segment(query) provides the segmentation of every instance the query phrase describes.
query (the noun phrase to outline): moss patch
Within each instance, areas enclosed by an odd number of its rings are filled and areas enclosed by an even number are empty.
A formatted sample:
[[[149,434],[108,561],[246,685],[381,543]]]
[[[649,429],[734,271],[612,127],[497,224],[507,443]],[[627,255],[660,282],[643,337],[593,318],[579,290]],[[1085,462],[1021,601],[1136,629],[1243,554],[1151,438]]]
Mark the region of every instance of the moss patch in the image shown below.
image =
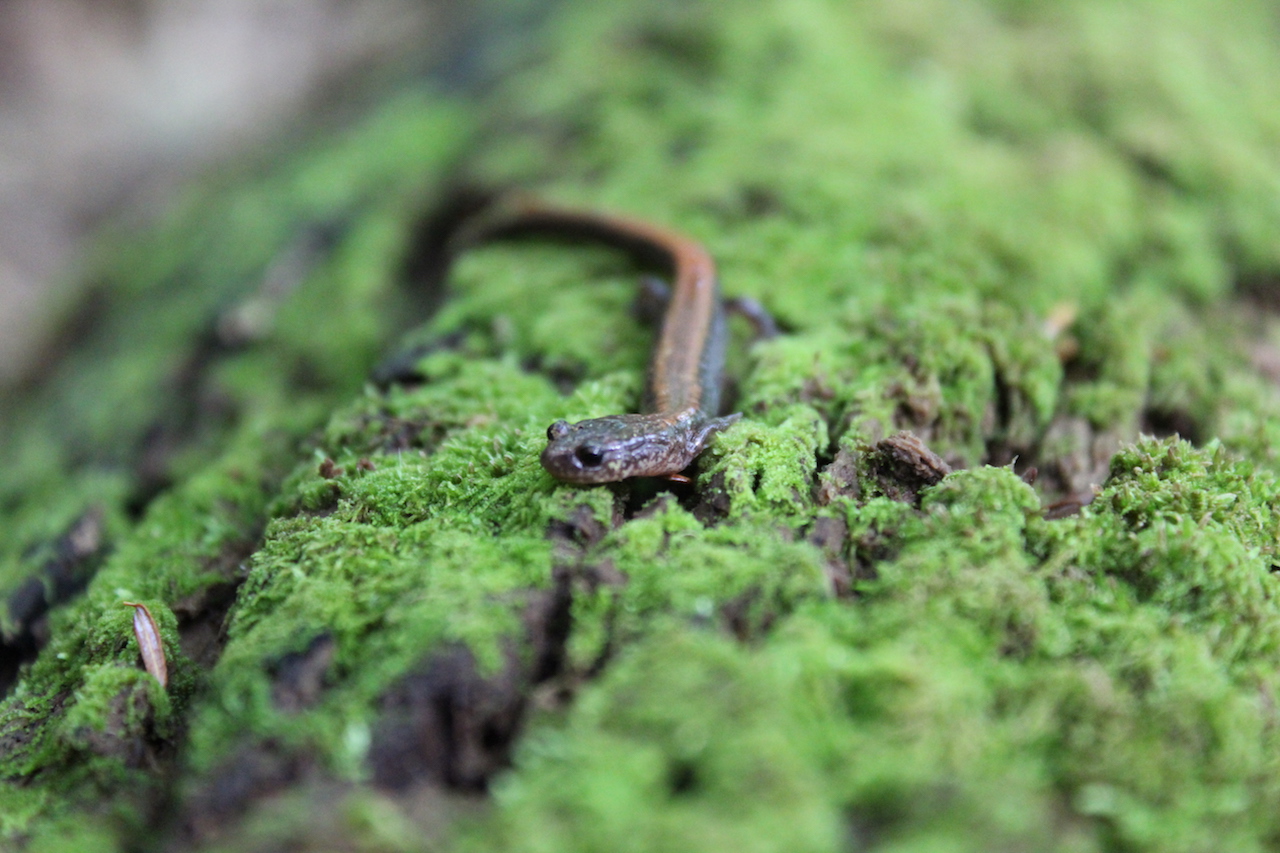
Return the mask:
[[[15,461],[0,480],[0,585],[12,590],[40,571],[57,539],[94,504],[113,549],[80,599],[54,603],[46,645],[0,708],[3,833],[52,849],[91,837],[112,850],[143,844],[312,846],[321,813],[327,843],[370,849],[689,850],[1252,850],[1275,844],[1277,786],[1277,392],[1266,367],[1275,323],[1241,296],[1280,276],[1280,66],[1274,10],[1268,3],[1150,2],[571,4],[551,22],[544,55],[470,108],[490,131],[470,138],[454,107],[402,99],[349,135],[309,147],[264,183],[203,194],[150,241],[119,240],[100,264],[115,287],[98,331],[11,417]],[[573,488],[554,483],[536,463],[547,423],[635,409],[651,333],[627,314],[636,270],[604,250],[537,244],[484,247],[456,264],[442,310],[397,338],[427,308],[396,287],[401,262],[448,164],[448,178],[532,187],[555,199],[650,217],[704,239],[720,263],[726,291],[759,297],[784,325],[781,338],[734,348],[733,383],[744,419],[713,441],[694,484]],[[160,620],[175,680],[163,696],[140,670],[123,600],[145,600]],[[886,447],[914,448],[929,476],[898,484]],[[380,354],[412,367],[384,387],[360,386]],[[307,270],[290,293],[263,284],[281,257]],[[154,338],[126,335],[147,305],[164,309]],[[149,811],[170,786],[180,817],[166,825]]]

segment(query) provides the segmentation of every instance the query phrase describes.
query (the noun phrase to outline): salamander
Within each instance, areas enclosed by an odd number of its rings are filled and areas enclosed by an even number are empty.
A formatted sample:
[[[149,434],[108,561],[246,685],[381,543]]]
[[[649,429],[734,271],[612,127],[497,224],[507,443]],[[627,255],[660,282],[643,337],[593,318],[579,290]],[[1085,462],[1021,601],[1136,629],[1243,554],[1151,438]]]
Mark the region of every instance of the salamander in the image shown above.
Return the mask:
[[[592,241],[621,250],[639,262],[658,266],[671,276],[672,285],[649,368],[643,413],[610,415],[571,423],[559,419],[547,428],[548,444],[541,454],[541,464],[553,476],[569,483],[594,484],[619,481],[633,477],[667,477],[675,479],[703,450],[712,436],[741,418],[739,413],[718,417],[726,338],[725,304],[720,296],[714,260],[700,243],[676,231],[629,217],[559,207],[524,196],[499,202],[468,235],[468,243],[527,236]]]

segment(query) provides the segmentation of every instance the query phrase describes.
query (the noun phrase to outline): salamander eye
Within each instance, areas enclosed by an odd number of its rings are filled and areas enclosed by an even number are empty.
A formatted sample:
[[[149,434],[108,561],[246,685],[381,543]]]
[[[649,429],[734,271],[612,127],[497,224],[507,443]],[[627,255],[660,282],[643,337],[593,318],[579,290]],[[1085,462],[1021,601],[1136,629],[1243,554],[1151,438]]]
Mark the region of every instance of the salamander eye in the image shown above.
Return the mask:
[[[590,445],[581,445],[575,451],[575,457],[586,467],[597,467],[604,461],[604,454],[598,449]]]
[[[546,434],[549,441],[554,441],[562,437],[568,433],[570,426],[566,420],[558,420],[548,426]]]

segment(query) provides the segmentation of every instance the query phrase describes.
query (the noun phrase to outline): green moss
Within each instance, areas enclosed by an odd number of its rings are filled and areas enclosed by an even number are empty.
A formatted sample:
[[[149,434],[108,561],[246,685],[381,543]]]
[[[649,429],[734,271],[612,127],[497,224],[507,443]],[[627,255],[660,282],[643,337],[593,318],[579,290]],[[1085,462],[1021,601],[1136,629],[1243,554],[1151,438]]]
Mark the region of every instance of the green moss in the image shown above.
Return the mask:
[[[808,406],[796,406],[787,410],[775,409],[763,421],[740,424],[718,438],[714,451],[708,453],[703,463],[708,472],[703,477],[704,482],[722,478],[723,488],[730,497],[734,514],[769,513],[781,516],[804,513],[812,503],[810,493],[819,451],[827,446],[827,425],[820,415]]]
[[[1242,648],[1273,656],[1269,639],[1253,634],[1226,647],[1184,616],[1192,598],[1177,594],[1155,606],[1135,600],[1141,584],[1113,578],[1106,563],[1055,545],[1041,570],[1026,559],[1026,543],[1062,526],[1038,521],[1033,492],[1006,470],[955,474],[929,493],[920,511],[876,499],[850,517],[874,527],[902,549],[894,558],[879,561],[857,607],[813,598],[754,645],[732,644],[715,633],[690,627],[653,628],[576,704],[566,727],[542,730],[524,743],[516,772],[497,790],[498,814],[475,838],[477,849],[495,843],[519,849],[650,849],[679,845],[702,849],[839,849],[850,838],[886,849],[990,849],[992,845],[1044,849],[1107,849],[1115,843],[1146,849],[1199,849],[1217,838],[1250,844],[1240,820],[1272,825],[1258,781],[1272,764],[1266,709],[1254,692],[1233,687],[1232,666]],[[1217,451],[1150,443],[1118,458],[1116,464],[1153,463],[1165,474],[1140,490],[1158,504],[1192,502],[1190,482],[1205,490],[1215,478],[1241,488],[1242,467]],[[1062,534],[1054,542],[1098,542],[1100,551],[1129,547],[1128,536],[1102,533],[1095,527],[1126,517],[1117,482],[1077,524],[1096,528],[1086,536]],[[1197,553],[1199,571],[1221,574],[1237,596],[1249,589],[1237,553],[1209,544]],[[1249,608],[1221,598],[1205,609],[1248,619]],[[1176,586],[1177,570],[1161,575]]]
[[[805,704],[785,678],[767,666],[755,666],[734,645],[708,633],[658,631],[613,666],[604,684],[578,705],[570,729],[537,735],[525,745],[525,758],[537,769],[508,779],[496,794],[507,830],[498,843],[534,850],[617,849],[640,850],[692,845],[707,849],[765,849],[785,835],[794,850],[829,849],[840,835],[837,818],[823,804],[822,777],[811,765],[805,747],[815,733],[782,709]],[[763,798],[775,805],[766,811],[752,807]]]
[[[356,389],[405,308],[395,280],[411,224],[404,215],[421,188],[439,178],[433,167],[453,156],[464,123],[451,106],[405,97],[345,135],[300,151],[263,181],[198,191],[148,238],[119,234],[104,244],[98,276],[114,284],[86,339],[20,406],[5,409],[4,474],[0,481],[7,522],[0,526],[0,588],[13,589],[58,555],[56,540],[89,507],[100,514],[109,556],[83,598],[52,613],[49,644],[0,709],[6,741],[0,772],[11,779],[40,772],[33,789],[7,814],[6,839],[31,831],[34,816],[56,814],[94,794],[117,792],[117,808],[143,803],[158,779],[135,768],[146,752],[187,730],[190,699],[209,681],[200,664],[185,657],[173,608],[201,618],[220,587],[240,581],[239,561],[253,551],[284,473],[295,466],[297,441],[324,419],[333,400]],[[242,350],[209,348],[209,328],[217,318],[263,297],[263,282],[290,252],[295,257],[288,299],[268,298],[264,336]],[[160,623],[171,676],[167,692],[141,671],[127,600],[146,602]],[[148,505],[141,519],[129,515],[148,466],[147,443],[160,446],[163,476],[181,483]],[[334,252],[298,254],[321,225],[340,234]]]
[[[552,22],[548,51],[469,109],[500,132],[469,139],[455,108],[406,97],[348,133],[310,144],[253,183],[208,189],[146,240],[119,238],[100,264],[116,286],[95,336],[5,423],[15,461],[0,477],[0,586],[10,590],[40,567],[56,537],[96,501],[114,549],[82,599],[54,609],[50,643],[0,709],[0,771],[27,784],[0,787],[4,837],[133,839],[151,776],[106,749],[101,733],[182,738],[183,756],[170,767],[186,807],[243,751],[307,757],[309,777],[233,825],[247,845],[303,844],[318,810],[352,849],[741,850],[1256,850],[1280,837],[1276,730],[1278,401],[1255,363],[1277,334],[1234,300],[1233,286],[1280,276],[1280,62],[1270,4],[1186,2],[780,2],[571,4]],[[464,148],[466,177],[666,222],[705,241],[720,263],[726,292],[761,298],[786,328],[778,339],[734,346],[735,404],[745,415],[704,454],[695,486],[575,488],[555,483],[536,463],[547,423],[635,409],[652,333],[627,315],[638,270],[606,250],[526,243],[473,251],[452,272],[445,306],[418,329],[397,281],[414,225],[448,162]],[[370,744],[393,687],[450,651],[464,648],[487,686],[529,657],[530,612],[553,595],[569,595],[569,636],[554,682],[522,686],[531,712],[511,770],[493,779],[492,805],[467,814],[368,789]],[[341,233],[270,314],[270,332],[241,352],[218,352],[186,386],[173,377],[225,306],[259,310],[265,271],[319,225]],[[958,470],[903,504],[871,476],[876,441],[908,428]],[[1103,439],[1123,444],[1091,505],[1063,519],[1020,474],[1073,461]],[[175,680],[163,696],[139,668],[125,600],[145,600],[160,620]],[[182,652],[192,613],[220,588],[236,586],[217,663]],[[334,647],[316,695],[300,708],[278,701],[280,670],[323,635]],[[141,440],[157,424],[176,438],[161,494],[135,519]],[[413,384],[360,387],[377,355],[426,343]],[[1194,442],[1140,438],[1173,426]],[[138,333],[143,311],[158,311],[155,332]],[[409,826],[430,813],[426,843]]]
[[[147,727],[158,725],[157,737],[173,736],[170,727],[166,725],[172,713],[168,698],[154,678],[134,668],[109,665],[86,669],[73,706],[61,722],[62,737],[76,748],[91,751],[96,737],[106,736],[123,740],[133,738],[140,739],[148,735]]]
[[[328,405],[358,387],[389,333],[401,327],[407,301],[395,284],[411,227],[405,212],[439,176],[438,165],[453,158],[466,121],[451,105],[417,96],[392,99],[382,111],[347,133],[299,147],[267,174],[240,177],[240,183],[197,187],[162,223],[145,236],[119,231],[104,237],[92,278],[101,294],[87,331],[77,331],[76,347],[42,377],[38,388],[4,407],[0,498],[6,508],[6,525],[0,525],[0,585],[8,588],[32,572],[22,553],[57,532],[90,505],[102,505],[113,539],[126,528],[119,509],[133,500],[137,469],[157,464],[144,456],[149,444],[176,447],[163,457],[164,475],[177,478],[199,471],[239,429],[305,429],[322,419]],[[213,344],[212,328],[254,301],[265,303],[266,323],[248,347]],[[332,250],[317,249],[324,232],[336,243]]]
[[[34,853],[56,853],[68,850],[81,850],[87,853],[105,853],[118,849],[116,841],[118,832],[106,821],[86,819],[81,815],[50,822],[41,827],[37,834],[31,838],[25,849]]]
[[[48,789],[6,785],[0,789],[0,829],[7,843],[13,844],[15,839],[26,837],[33,828],[40,825],[41,818],[46,818],[53,809],[51,801],[53,797]]]

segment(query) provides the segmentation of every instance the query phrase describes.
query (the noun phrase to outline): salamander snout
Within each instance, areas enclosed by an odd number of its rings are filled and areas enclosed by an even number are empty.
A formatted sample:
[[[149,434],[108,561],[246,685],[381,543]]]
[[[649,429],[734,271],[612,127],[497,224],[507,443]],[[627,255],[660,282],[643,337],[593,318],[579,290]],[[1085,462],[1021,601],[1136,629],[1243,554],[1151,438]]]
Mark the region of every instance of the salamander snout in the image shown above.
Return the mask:
[[[564,421],[557,421],[549,426],[547,431],[548,443],[541,455],[541,463],[548,472],[559,479],[577,483],[599,483],[616,481],[629,475],[618,464],[620,455],[610,442],[610,433],[593,428],[596,424],[590,421],[571,424]]]
[[[593,440],[594,430],[582,428],[582,424],[571,424],[563,420],[558,420],[550,425],[547,430],[548,445],[541,457],[544,467],[555,476],[576,481],[600,482],[594,474],[605,464],[608,453],[598,440]]]

